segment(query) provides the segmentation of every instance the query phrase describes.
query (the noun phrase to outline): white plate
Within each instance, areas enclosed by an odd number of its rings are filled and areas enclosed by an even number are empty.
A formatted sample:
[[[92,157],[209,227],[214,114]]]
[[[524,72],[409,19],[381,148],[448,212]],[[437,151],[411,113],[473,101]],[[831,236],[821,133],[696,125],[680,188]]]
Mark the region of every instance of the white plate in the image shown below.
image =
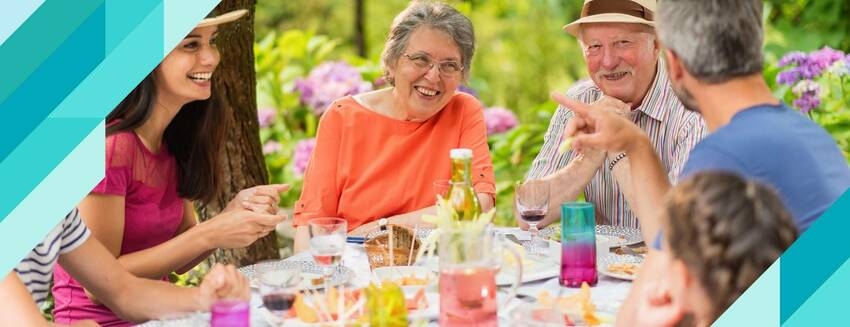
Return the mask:
[[[626,245],[631,245],[639,243],[643,241],[641,234],[639,229],[621,226],[605,225],[596,225],[596,234],[607,236],[611,242],[609,247],[618,247]],[[542,230],[541,230],[539,235],[544,238],[549,238],[560,233],[560,224],[557,224],[548,226]]]
[[[286,261],[282,260],[277,262],[282,268],[287,268],[297,266],[301,266],[301,282],[298,288],[303,289],[315,289],[324,287],[323,284],[313,285],[312,279],[322,278],[322,268],[313,262],[309,261]],[[343,266],[336,266],[331,277],[330,284],[333,286],[343,285],[348,282],[353,278],[354,274],[350,268]],[[237,269],[241,272],[249,279],[252,287],[257,288],[257,283],[254,272],[255,265],[250,265]]]
[[[613,253],[608,254],[608,255],[600,257],[597,263],[597,270],[602,274],[614,278],[626,280],[634,280],[637,276],[636,274],[632,275],[623,273],[609,271],[608,266],[612,264],[623,264],[625,263],[643,265],[643,258],[638,256],[630,255],[620,255]]]

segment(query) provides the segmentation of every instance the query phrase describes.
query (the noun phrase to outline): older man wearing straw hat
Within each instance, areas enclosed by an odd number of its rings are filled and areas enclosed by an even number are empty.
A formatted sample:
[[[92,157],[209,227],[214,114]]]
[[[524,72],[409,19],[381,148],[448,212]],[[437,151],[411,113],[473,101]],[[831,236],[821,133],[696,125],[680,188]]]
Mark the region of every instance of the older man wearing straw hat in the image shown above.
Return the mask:
[[[659,44],[656,38],[654,26],[656,0],[585,0],[579,19],[563,27],[565,31],[578,39],[591,79],[578,82],[567,91],[567,96],[584,103],[605,102],[618,109],[618,113],[627,117],[648,134],[654,147],[661,156],[662,164],[672,179],[679,174],[690,150],[705,134],[704,122],[698,115],[685,109],[672,90],[659,58]],[[527,179],[543,179],[550,183],[550,208],[541,225],[558,221],[561,215],[557,204],[574,200],[583,190],[588,202],[595,203],[597,223],[638,228],[637,218],[627,202],[633,195],[629,173],[629,160],[625,153],[559,151],[564,128],[573,115],[569,108],[559,106],[552,118],[541,150],[527,175]]]

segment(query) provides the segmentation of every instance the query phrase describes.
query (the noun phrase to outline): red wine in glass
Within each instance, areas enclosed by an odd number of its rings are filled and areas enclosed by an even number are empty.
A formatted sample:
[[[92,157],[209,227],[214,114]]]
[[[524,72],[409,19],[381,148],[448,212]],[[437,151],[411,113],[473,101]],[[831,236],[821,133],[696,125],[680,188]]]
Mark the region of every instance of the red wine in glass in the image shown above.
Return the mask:
[[[263,304],[268,310],[272,312],[276,312],[280,313],[288,310],[292,307],[295,300],[295,295],[289,292],[272,292],[262,296]]]
[[[520,212],[520,215],[523,221],[530,223],[536,223],[542,221],[545,216],[545,211],[541,209],[528,209]]]

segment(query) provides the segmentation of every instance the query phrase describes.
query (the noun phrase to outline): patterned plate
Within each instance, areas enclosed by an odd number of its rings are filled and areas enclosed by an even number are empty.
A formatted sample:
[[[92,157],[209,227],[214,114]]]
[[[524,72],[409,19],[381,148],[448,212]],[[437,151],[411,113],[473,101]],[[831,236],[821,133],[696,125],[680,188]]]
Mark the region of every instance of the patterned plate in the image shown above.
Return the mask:
[[[286,261],[282,260],[275,263],[283,269],[301,266],[301,288],[319,288],[323,287],[323,283],[317,283],[313,280],[319,279],[322,275],[322,267],[311,261]],[[332,286],[342,285],[348,282],[353,278],[354,274],[350,268],[343,266],[336,266],[331,277],[330,282]],[[241,272],[251,281],[253,287],[255,283],[255,278],[254,264],[237,269]]]
[[[627,280],[633,280],[637,277],[636,273],[631,273],[621,270],[615,271],[611,271],[612,265],[618,265],[622,268],[628,267],[634,270],[639,269],[644,260],[642,256],[636,255],[620,255],[612,253],[599,258],[597,264],[597,270],[602,274],[610,277]]]
[[[603,225],[596,225],[596,231],[597,235],[603,235],[608,236],[611,241],[610,247],[618,247],[626,245],[630,245],[639,243],[643,241],[641,234],[639,229],[621,226]],[[540,236],[546,238],[558,240],[560,239],[560,224],[548,226],[540,231]]]

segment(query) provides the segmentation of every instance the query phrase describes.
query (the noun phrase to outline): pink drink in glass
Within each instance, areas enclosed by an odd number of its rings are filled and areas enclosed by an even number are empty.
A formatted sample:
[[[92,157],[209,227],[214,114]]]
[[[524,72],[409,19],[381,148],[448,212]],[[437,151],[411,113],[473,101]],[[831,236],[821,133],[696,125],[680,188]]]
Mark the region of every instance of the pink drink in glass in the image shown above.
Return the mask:
[[[440,326],[498,326],[497,309],[498,305],[496,297],[497,288],[495,282],[495,277],[498,269],[491,267],[454,267],[446,269],[441,269],[439,282],[440,300],[440,313],[439,322]]]
[[[583,282],[587,282],[591,286],[595,286],[598,280],[596,265],[595,243],[583,241],[576,241],[574,242],[563,242],[562,249],[560,284],[569,287],[580,287]]]

